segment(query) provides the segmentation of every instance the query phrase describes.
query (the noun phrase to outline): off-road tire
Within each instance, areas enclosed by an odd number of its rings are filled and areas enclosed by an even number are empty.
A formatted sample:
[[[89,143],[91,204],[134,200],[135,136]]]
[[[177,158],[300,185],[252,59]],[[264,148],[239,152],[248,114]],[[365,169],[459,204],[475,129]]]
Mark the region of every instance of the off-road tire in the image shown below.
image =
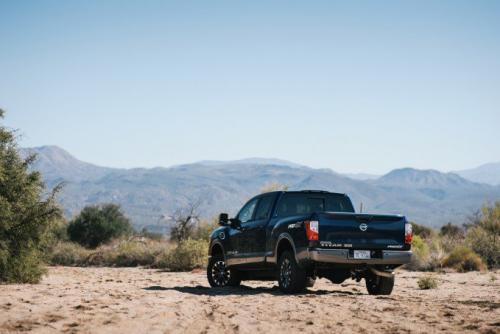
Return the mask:
[[[223,256],[219,255],[214,256],[210,257],[207,267],[207,278],[209,283],[211,287],[239,286],[241,282],[240,274],[235,270],[227,267]]]
[[[281,255],[278,264],[278,279],[279,287],[281,291],[288,294],[301,292],[305,290],[307,281],[306,271],[299,267],[293,255],[290,251],[284,251]]]
[[[395,276],[389,277],[381,276],[373,274],[369,274],[365,279],[368,292],[371,295],[390,295],[393,289],[395,280]]]

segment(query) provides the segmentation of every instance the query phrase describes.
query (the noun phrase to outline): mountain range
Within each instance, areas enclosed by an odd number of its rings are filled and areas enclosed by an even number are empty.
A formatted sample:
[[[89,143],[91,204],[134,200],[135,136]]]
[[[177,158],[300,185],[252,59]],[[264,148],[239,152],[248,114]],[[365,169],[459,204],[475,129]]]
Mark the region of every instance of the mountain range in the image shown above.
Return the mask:
[[[41,147],[20,149],[22,155],[36,153],[38,157],[32,168],[41,172],[48,187],[64,182],[64,187],[58,198],[68,218],[74,217],[85,205],[109,202],[120,204],[137,229],[146,227],[150,230],[168,231],[169,217],[174,211],[196,201],[200,203],[199,209],[202,216],[209,218],[221,212],[236,213],[243,203],[267,185],[274,183],[286,184],[290,190],[313,189],[348,193],[357,209],[363,204],[363,212],[405,214],[408,219],[424,225],[437,227],[448,222],[460,224],[485,202],[500,200],[500,187],[497,182],[500,178],[500,164],[489,164],[476,169],[454,173],[443,173],[436,170],[419,170],[411,168],[396,169],[382,176],[357,174],[343,175],[328,169],[316,169],[282,160],[255,158],[233,161],[206,161],[169,167],[123,169],[102,167],[78,160],[66,151],[56,146]],[[493,184],[474,182],[480,180]]]

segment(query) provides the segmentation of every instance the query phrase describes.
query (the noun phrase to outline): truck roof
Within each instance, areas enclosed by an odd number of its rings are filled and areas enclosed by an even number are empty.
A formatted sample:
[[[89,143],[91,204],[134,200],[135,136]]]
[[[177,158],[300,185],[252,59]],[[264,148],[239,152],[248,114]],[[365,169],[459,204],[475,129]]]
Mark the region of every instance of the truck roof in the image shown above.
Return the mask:
[[[288,191],[272,191],[267,193],[310,193],[329,194],[340,195],[347,196],[345,193],[331,192],[323,190],[294,190],[290,191],[286,190]]]

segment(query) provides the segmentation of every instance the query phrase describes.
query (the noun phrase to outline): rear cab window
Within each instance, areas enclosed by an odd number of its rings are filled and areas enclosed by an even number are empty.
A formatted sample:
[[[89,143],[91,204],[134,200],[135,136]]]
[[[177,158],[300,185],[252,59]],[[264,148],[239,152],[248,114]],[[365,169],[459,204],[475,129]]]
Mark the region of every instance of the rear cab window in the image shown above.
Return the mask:
[[[267,219],[270,215],[271,211],[276,195],[275,193],[261,196],[256,210],[255,219],[258,220]]]
[[[343,194],[323,193],[285,193],[280,200],[278,204],[275,216],[284,217],[298,215],[310,214],[314,212],[322,212],[326,211],[331,212],[354,212],[352,204],[349,198]]]

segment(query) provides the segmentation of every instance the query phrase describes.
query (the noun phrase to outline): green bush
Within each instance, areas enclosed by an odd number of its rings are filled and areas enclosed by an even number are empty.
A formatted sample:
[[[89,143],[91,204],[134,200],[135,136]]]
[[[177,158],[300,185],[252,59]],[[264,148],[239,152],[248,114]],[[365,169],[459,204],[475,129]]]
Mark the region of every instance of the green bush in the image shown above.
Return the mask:
[[[70,240],[78,243],[85,247],[94,248],[115,238],[130,234],[133,230],[129,221],[121,211],[119,206],[114,204],[106,204],[102,205],[86,206],[77,217],[71,221],[68,227],[68,233]]]
[[[436,278],[432,275],[422,275],[417,281],[417,283],[420,289],[433,289],[437,288],[438,284],[438,282]]]
[[[179,243],[176,247],[158,254],[155,265],[158,268],[168,269],[172,271],[189,271],[196,268],[202,268],[206,266],[208,257],[208,241],[204,240],[197,240],[189,239]]]
[[[443,262],[443,266],[453,268],[460,272],[477,271],[484,270],[485,266],[481,258],[475,253],[470,249],[464,246],[459,246],[454,249],[446,258]]]
[[[60,187],[59,185],[47,195],[43,195],[45,191],[41,176],[38,172],[30,172],[29,169],[37,156],[33,155],[23,158],[19,155],[15,139],[15,133],[0,124],[0,282],[25,283],[37,283],[45,272],[43,265],[48,231],[52,222],[61,216],[61,211],[55,203],[55,196]],[[0,109],[0,120],[3,119],[4,111]]]

